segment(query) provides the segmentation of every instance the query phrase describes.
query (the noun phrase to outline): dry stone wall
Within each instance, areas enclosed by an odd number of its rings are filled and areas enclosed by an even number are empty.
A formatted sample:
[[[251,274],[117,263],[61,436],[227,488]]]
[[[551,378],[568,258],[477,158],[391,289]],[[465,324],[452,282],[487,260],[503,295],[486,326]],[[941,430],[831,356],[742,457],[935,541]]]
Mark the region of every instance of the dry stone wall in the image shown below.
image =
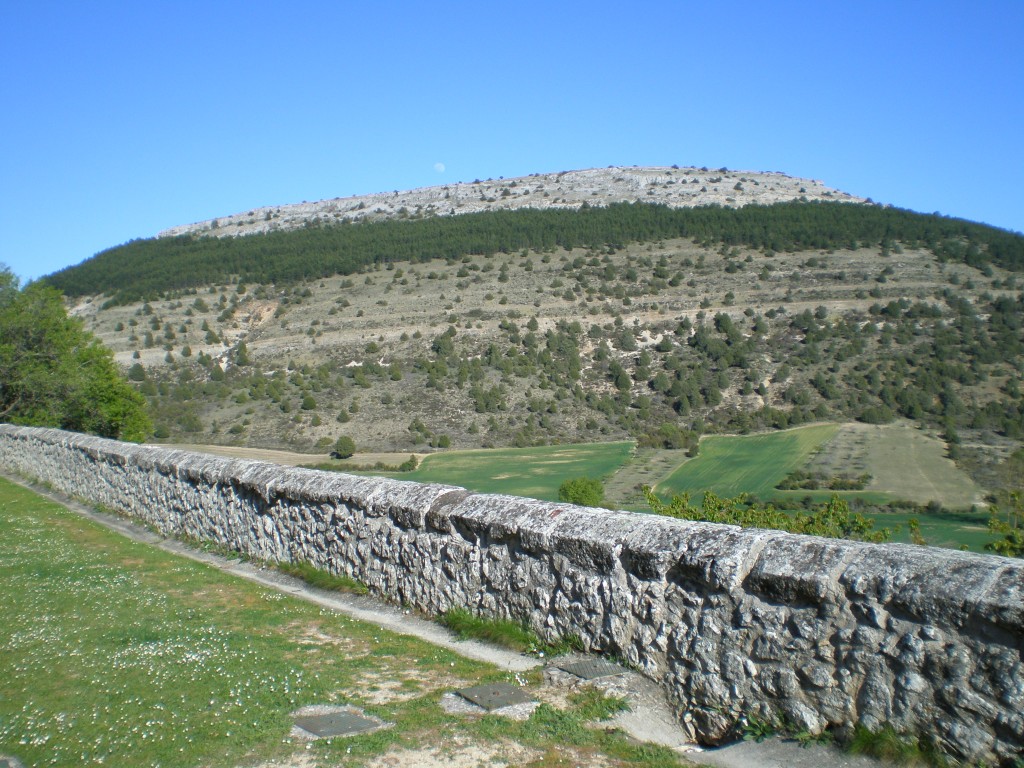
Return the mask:
[[[930,735],[946,750],[970,760],[1011,763],[1024,750],[1024,563],[1010,559],[902,545],[872,545],[584,508],[506,496],[476,494],[454,487],[334,474],[123,443],[59,431],[0,425],[0,467],[46,482],[57,489],[142,520],[166,534],[209,540],[259,559],[304,562],[361,580],[376,594],[434,615],[458,606],[492,616],[522,619],[547,639],[576,635],[589,650],[617,656],[662,684],[692,735],[709,744],[726,737],[740,716],[780,717],[811,731],[860,723],[875,728],[887,723],[904,732]]]

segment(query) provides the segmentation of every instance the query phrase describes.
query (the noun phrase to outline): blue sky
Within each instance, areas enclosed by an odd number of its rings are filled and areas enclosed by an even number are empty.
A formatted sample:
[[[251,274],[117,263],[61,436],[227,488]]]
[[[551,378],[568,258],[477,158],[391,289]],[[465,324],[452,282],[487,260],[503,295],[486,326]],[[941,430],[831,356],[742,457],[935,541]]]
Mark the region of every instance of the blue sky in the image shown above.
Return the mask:
[[[0,0],[0,259],[26,280],[75,264],[108,247],[173,226],[257,207],[483,178],[613,165],[689,165],[787,172],[900,207],[954,215],[1024,232],[1024,2],[599,2],[289,2],[61,2]]]

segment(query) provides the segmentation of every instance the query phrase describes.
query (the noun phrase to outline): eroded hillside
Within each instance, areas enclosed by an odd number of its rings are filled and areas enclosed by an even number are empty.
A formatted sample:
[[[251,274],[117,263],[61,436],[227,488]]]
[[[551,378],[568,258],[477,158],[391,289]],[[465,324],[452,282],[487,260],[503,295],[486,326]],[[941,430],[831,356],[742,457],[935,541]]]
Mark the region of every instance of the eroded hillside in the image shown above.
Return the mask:
[[[153,404],[161,434],[178,440],[322,450],[343,433],[352,436],[361,449],[395,451],[636,438],[652,446],[689,446],[700,431],[752,431],[824,419],[859,419],[872,422],[905,416],[947,437],[954,451],[999,458],[1019,439],[1023,422],[1018,384],[1024,310],[1017,275],[997,267],[939,261],[929,249],[903,247],[772,253],[678,239],[619,247],[480,255],[418,263],[379,264],[360,273],[289,285],[220,285],[159,300],[106,308],[99,298],[78,302],[73,309],[109,345]]]
[[[982,476],[1024,436],[1024,404],[1018,383],[1024,363],[1023,237],[983,225],[867,204],[816,183],[775,174],[685,168],[609,168],[430,188],[261,210],[170,230],[164,237],[122,245],[45,279],[66,291],[73,311],[110,346],[153,408],[159,436],[185,442],[216,443],[323,452],[341,436],[351,436],[360,450],[406,452],[414,450],[636,439],[642,447],[693,448],[700,434],[775,429],[820,419],[879,423],[906,418],[945,440],[951,454]]]

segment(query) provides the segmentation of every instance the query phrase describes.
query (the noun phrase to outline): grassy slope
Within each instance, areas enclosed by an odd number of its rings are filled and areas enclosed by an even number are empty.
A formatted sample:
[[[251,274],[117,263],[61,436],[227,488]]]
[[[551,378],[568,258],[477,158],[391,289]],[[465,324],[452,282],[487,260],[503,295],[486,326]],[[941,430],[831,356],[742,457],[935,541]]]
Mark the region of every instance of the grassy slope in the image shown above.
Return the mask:
[[[772,433],[739,437],[721,436],[710,436],[701,441],[699,456],[686,462],[655,488],[658,493],[665,496],[686,493],[696,496],[709,490],[721,496],[735,496],[746,492],[764,498],[776,494],[775,487],[787,474],[804,465],[813,451],[836,433],[837,424],[823,424]]]
[[[668,360],[650,342],[667,332],[675,345],[672,354],[690,365],[698,354],[672,332],[678,318],[695,320],[700,306],[709,318],[724,310],[746,328],[741,307],[760,313],[784,306],[789,316],[824,305],[835,318],[901,297],[932,302],[941,290],[955,282],[957,294],[974,301],[1015,277],[996,268],[991,279],[964,264],[938,264],[930,253],[908,248],[895,259],[868,248],[830,253],[740,253],[731,257],[684,240],[634,246],[600,257],[601,267],[577,269],[572,265],[593,255],[587,250],[459,259],[371,272],[348,281],[336,277],[309,283],[298,298],[270,286],[262,294],[252,284],[243,295],[226,286],[219,293],[239,302],[237,311],[222,319],[218,293],[153,302],[151,316],[140,305],[101,310],[99,301],[81,303],[73,309],[131,366],[135,353],[151,378],[161,382],[156,421],[181,442],[215,442],[321,452],[343,432],[355,438],[360,449],[407,453],[422,445],[408,426],[414,417],[458,447],[625,439],[645,429],[637,409],[612,414],[544,391],[534,374],[509,376],[487,367],[484,386],[505,386],[508,409],[491,415],[476,413],[465,388],[455,387],[456,364],[450,361],[442,389],[429,387],[418,361],[432,359],[431,340],[454,322],[458,327],[455,346],[463,360],[474,360],[493,340],[503,353],[513,347],[499,325],[514,320],[520,329],[535,314],[540,324],[538,339],[557,322],[577,320],[604,329],[612,347],[612,358],[635,374],[639,354],[620,349],[613,323],[624,322],[654,359],[649,373],[654,376]],[[793,365],[788,377],[775,381],[776,368],[794,352],[775,348],[787,344],[786,315],[772,321],[773,340],[754,355],[767,395],[739,394],[749,371],[730,367],[723,406],[746,411],[764,404],[786,410],[785,393],[802,389],[815,369]],[[252,378],[268,382],[275,370],[283,376],[281,391],[273,396],[231,372],[225,384],[211,385],[207,373],[184,356],[186,342],[194,362],[200,352],[232,358],[231,348],[243,338],[256,365]],[[614,394],[604,364],[596,362],[591,328],[581,342],[584,391]],[[636,379],[629,397],[651,397],[650,428],[675,417],[665,398],[651,391],[646,374]],[[401,378],[369,373],[366,387],[354,385],[347,362],[370,360],[399,365]],[[643,282],[664,256],[670,270],[692,280],[659,289]],[[869,341],[862,360],[849,359],[846,369],[893,353]],[[535,399],[557,399],[558,412],[541,414],[529,403],[531,387]],[[569,302],[563,296],[585,271],[587,290]],[[965,445],[989,446],[988,440],[961,429]],[[315,410],[302,410],[298,405],[309,391],[315,392]],[[209,326],[223,342],[206,344],[204,326]],[[322,379],[301,369],[331,368]],[[997,450],[981,447],[987,461],[997,459]],[[709,409],[699,408],[690,417],[708,419]],[[508,264],[509,278],[502,283],[498,270]],[[176,372],[164,360],[171,346]],[[145,348],[144,334],[154,334],[154,346]],[[993,370],[989,376],[998,383],[1006,371]],[[163,331],[170,325],[177,337],[168,341]],[[887,270],[884,283],[869,280]],[[841,370],[836,376],[841,390],[846,387]],[[615,496],[625,501],[631,485]],[[640,278],[628,279],[631,264]],[[344,427],[335,419],[344,410]],[[812,406],[819,396],[809,389]]]
[[[883,246],[875,236],[802,251],[774,248],[719,247],[709,238],[641,236],[650,241],[594,248],[537,248],[406,263],[299,284],[201,287],[199,293],[104,309],[104,301],[81,299],[72,311],[117,351],[120,363],[144,365],[158,422],[174,439],[324,452],[342,433],[355,438],[360,449],[409,454],[440,435],[457,448],[634,439],[677,417],[670,395],[652,387],[652,376],[694,364],[700,355],[676,325],[681,320],[708,322],[723,311],[748,335],[753,317],[771,318],[765,338],[746,356],[750,368],[708,362],[723,392],[720,407],[698,405],[681,420],[715,425],[714,431],[745,431],[745,426],[716,419],[728,411],[754,412],[763,405],[790,410],[790,394],[806,395],[817,419],[854,419],[862,410],[823,401],[809,382],[816,371],[832,375],[843,399],[856,388],[847,378],[865,366],[909,353],[932,337],[928,318],[891,339],[866,335],[863,350],[845,350],[842,365],[830,355],[844,350],[836,335],[821,343],[821,364],[803,358],[804,339],[788,325],[802,311],[824,309],[829,322],[895,324],[872,308],[903,298],[939,307],[948,326],[956,313],[940,297],[948,289],[984,314],[989,296],[1016,297],[1020,274],[954,254],[944,262],[935,259],[936,231],[915,245]],[[868,501],[938,499],[944,506],[965,507],[982,495],[928,443],[903,442],[891,431],[871,440],[860,469],[837,462],[835,473],[873,475],[867,491],[843,495]],[[567,397],[569,389],[528,367],[515,372],[487,362],[480,386],[502,388],[504,401],[495,411],[482,412],[456,374],[496,344],[502,364],[527,345],[513,340],[535,316],[539,346],[558,323],[580,322],[581,387],[589,395],[617,400],[617,407]],[[461,467],[431,458],[415,478],[443,480],[481,490],[552,498],[564,476],[551,467],[531,467],[496,457],[497,466]],[[608,476],[608,499],[614,506],[639,507],[636,484],[657,482],[674,468],[662,453],[641,453],[609,476],[604,466],[583,465],[567,473]],[[769,471],[759,457],[708,473],[709,486],[724,493],[746,490],[771,497],[808,495],[771,490],[794,456],[780,448],[784,461]],[[1020,444],[956,423],[963,440],[963,464],[993,476],[992,466]],[[982,382],[958,389],[962,401],[980,405],[992,397],[1011,405],[1003,390],[1012,378],[1012,364],[984,365]],[[432,341],[450,326],[457,330],[447,372],[434,386],[422,361],[433,360]],[[630,391],[619,394],[596,348],[601,341],[611,346],[609,358],[634,377]],[[221,360],[229,371],[225,382],[208,381],[211,372],[194,364],[200,351]],[[239,342],[247,343],[252,368],[231,369]],[[419,418],[431,432],[422,437],[409,426]],[[366,380],[356,380],[352,365],[366,363]],[[920,448],[924,452],[911,465],[899,460]],[[699,494],[706,487],[700,478],[684,488]],[[705,464],[704,456],[681,471],[684,476]],[[670,352],[660,351],[656,340],[668,338]],[[308,232],[295,237],[318,239],[328,233]],[[653,358],[650,366],[639,364],[644,351]],[[252,383],[279,383],[278,392]],[[299,405],[313,393],[313,409]],[[263,241],[229,243],[231,249]]]
[[[605,478],[627,461],[633,449],[631,441],[580,445],[563,445],[518,449],[499,449],[475,451],[458,451],[428,455],[416,471],[399,475],[402,479],[453,484],[479,492],[519,495],[548,500],[557,500],[558,487],[567,479],[582,476]]]
[[[525,723],[444,713],[437,701],[444,690],[508,679],[509,675],[406,636],[393,634],[121,537],[0,478],[0,736],[0,754],[16,756],[27,765],[158,765],[230,767],[260,763],[356,766],[397,751],[417,765],[417,752],[442,744],[479,746],[485,755],[520,764],[548,754],[553,763],[664,766],[681,764],[668,749],[633,745],[619,735],[585,727],[587,709],[577,702],[562,710],[544,705]],[[290,738],[291,712],[306,704],[351,703],[395,725],[367,736],[306,744]],[[509,744],[521,751],[508,758]],[[538,693],[531,675],[530,694]]]

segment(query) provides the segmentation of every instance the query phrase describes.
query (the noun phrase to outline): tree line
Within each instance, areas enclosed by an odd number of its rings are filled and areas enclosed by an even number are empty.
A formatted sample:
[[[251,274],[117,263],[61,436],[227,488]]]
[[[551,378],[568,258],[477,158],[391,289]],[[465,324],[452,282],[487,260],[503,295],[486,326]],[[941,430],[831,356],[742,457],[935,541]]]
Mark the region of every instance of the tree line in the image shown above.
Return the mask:
[[[968,221],[888,207],[847,203],[794,201],[767,206],[752,205],[737,209],[714,206],[678,209],[650,203],[623,203],[578,209],[519,209],[417,219],[367,222],[313,223],[302,229],[236,237],[191,235],[135,240],[100,253],[86,261],[42,279],[70,296],[106,294],[113,303],[127,303],[211,284],[224,284],[236,281],[281,284],[352,273],[381,262],[416,262],[531,249],[620,247],[627,243],[686,237],[707,245],[745,246],[768,251],[877,247],[886,250],[902,245],[928,248],[942,260],[960,261],[979,268],[991,263],[1013,271],[1024,271],[1024,235]]]

